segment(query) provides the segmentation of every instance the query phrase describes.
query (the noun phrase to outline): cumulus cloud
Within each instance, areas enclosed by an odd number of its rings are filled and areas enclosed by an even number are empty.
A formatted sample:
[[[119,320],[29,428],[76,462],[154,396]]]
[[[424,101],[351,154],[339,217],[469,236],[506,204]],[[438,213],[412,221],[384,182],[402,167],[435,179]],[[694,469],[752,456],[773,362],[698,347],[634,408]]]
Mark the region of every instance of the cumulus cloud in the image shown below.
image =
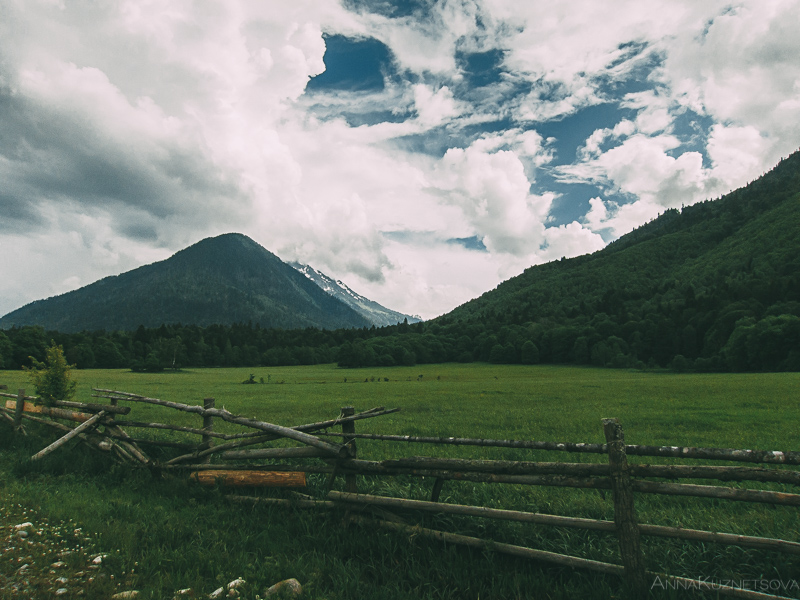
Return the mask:
[[[186,3],[180,0],[73,3],[0,1],[0,211],[15,233],[0,233],[2,248],[14,248],[27,269],[4,265],[0,276],[48,283],[6,288],[0,310],[159,258],[206,236],[234,230],[246,233],[282,257],[314,264],[389,306],[434,316],[538,262],[592,251],[666,209],[722,194],[756,177],[800,144],[800,46],[794,25],[800,20],[800,1],[755,2],[623,1],[610,7],[590,0],[522,4],[514,0],[453,0],[420,4],[408,14],[385,9],[384,3],[299,0],[288,3]],[[389,58],[381,90],[316,89],[307,94],[308,81],[327,70],[325,34],[356,40],[374,38],[387,46]],[[563,147],[589,106],[606,115],[604,122],[585,131],[571,149]],[[573,182],[596,187],[587,207],[568,210]],[[486,250],[475,251],[447,239],[481,239]],[[386,237],[391,232],[430,232],[422,237]],[[686,134],[688,114],[701,123]]]

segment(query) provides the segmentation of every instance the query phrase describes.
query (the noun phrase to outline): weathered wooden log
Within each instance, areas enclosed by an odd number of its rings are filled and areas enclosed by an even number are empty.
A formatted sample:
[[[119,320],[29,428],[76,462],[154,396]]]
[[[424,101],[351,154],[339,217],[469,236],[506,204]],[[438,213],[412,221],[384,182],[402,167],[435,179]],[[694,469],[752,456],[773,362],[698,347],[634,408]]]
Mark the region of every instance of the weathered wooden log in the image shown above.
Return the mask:
[[[493,460],[445,459],[423,457],[409,457],[405,458],[384,460],[379,464],[391,468],[432,469],[437,470],[449,470],[469,472],[488,472],[498,474],[552,474],[582,476],[603,476],[610,473],[608,464],[598,463],[570,463]]]
[[[25,390],[21,388],[18,392],[18,397],[15,403],[14,424],[15,430],[20,432],[24,431],[22,424],[22,414],[24,410],[25,400]]]
[[[132,407],[92,403],[86,403],[71,401],[58,400],[53,402],[53,406],[67,408],[73,408],[93,412],[105,411],[108,414],[119,414],[126,415],[130,413]]]
[[[146,466],[150,466],[153,462],[136,444],[128,434],[117,425],[112,422],[106,424],[107,429],[118,435],[118,444],[125,448],[125,450],[137,460]]]
[[[800,465],[800,452],[794,451],[775,451],[739,449],[666,446],[628,445],[625,452],[629,455],[671,457],[759,463]]]
[[[4,392],[0,392],[0,397],[10,398],[16,400],[19,396],[19,394],[15,394]],[[38,398],[30,396],[24,395],[24,400],[32,403],[38,401]]]
[[[708,542],[782,552],[789,554],[800,554],[800,543],[785,540],[759,537],[692,529],[644,524],[639,524],[640,534],[658,537],[665,537],[695,541]]]
[[[203,417],[203,429],[204,433],[202,439],[200,447],[205,450],[213,447],[214,443],[213,444],[214,437],[208,434],[213,432],[213,416],[206,414]],[[215,399],[210,397],[204,399],[204,407],[206,410],[215,408]],[[209,463],[212,461],[210,455],[205,458],[204,462]]]
[[[347,474],[345,477],[345,487],[347,492],[353,493],[357,493],[357,476],[354,474]],[[351,458],[357,458],[357,449],[355,439],[351,436],[345,436],[342,441],[349,448]],[[342,422],[342,432],[346,434],[355,433],[355,425],[354,421]],[[355,415],[355,407],[349,406],[347,407],[342,407],[340,415],[343,419]]]
[[[297,471],[290,472],[278,471],[267,471],[251,470],[247,471],[227,470],[217,470],[195,471],[189,475],[191,479],[203,485],[219,485],[242,487],[247,486],[270,487],[306,487],[306,477],[305,472]]]
[[[633,498],[633,494],[626,456],[623,431],[618,419],[603,419],[602,422],[607,443],[614,509],[614,519],[626,581],[635,597],[644,598],[647,592],[646,571],[640,543],[640,535]]]
[[[6,401],[5,408],[24,413],[40,414],[44,416],[77,422],[83,422],[92,417],[92,414],[77,412],[60,408],[54,408],[35,404],[26,397],[25,402],[11,401]]]
[[[236,440],[207,449],[173,458],[166,464],[175,464],[204,457],[210,454],[262,443],[275,440],[281,437],[270,434],[257,434],[257,436],[250,439],[240,440]],[[398,411],[399,409],[384,410],[381,406],[380,410],[374,409],[348,417],[341,417],[337,419],[314,423],[295,426],[290,428],[299,431],[308,432],[349,421],[383,415]]]
[[[431,503],[437,503],[439,499],[443,486],[444,480],[440,478],[436,478],[433,485],[431,493]]]
[[[671,457],[761,463],[800,465],[800,451],[772,451],[739,449],[636,445],[626,445],[626,455]],[[363,439],[417,443],[520,448],[540,450],[606,454],[608,449],[606,444],[486,439],[446,437],[411,436],[361,433],[351,436]],[[325,432],[318,435],[337,437],[341,437],[345,434],[334,432]]]
[[[395,508],[445,514],[454,514],[533,523],[552,526],[584,529],[613,533],[617,529],[613,521],[578,518],[465,505],[448,504],[361,494],[354,494],[332,491],[327,496],[334,502],[365,504]],[[792,554],[800,554],[800,543],[783,540],[673,527],[644,524],[639,524],[640,534],[656,537],[666,537],[777,551]]]
[[[316,508],[336,508],[336,503],[330,501],[301,498],[277,498],[259,497],[243,496],[226,494],[225,498],[230,501],[238,503],[243,503],[257,505],[261,504],[280,505],[289,507]]]
[[[136,444],[166,447],[179,449],[184,451],[196,448],[195,444],[162,440],[131,437],[123,438],[106,430],[105,435],[110,438],[115,439],[124,439]]]
[[[334,467],[326,465],[303,464],[291,465],[272,464],[258,465],[246,464],[248,465],[225,465],[223,469],[227,471],[240,470],[285,471],[300,471],[308,473],[330,473],[334,471]],[[213,470],[220,470],[220,465],[212,465],[202,463],[198,464],[187,464],[161,465],[160,468],[166,470],[196,471]]]
[[[700,497],[713,498],[793,506],[800,506],[800,495],[781,492],[734,488],[718,486],[656,482],[636,480],[632,482],[633,490],[638,492]]]
[[[352,494],[344,492],[330,491],[327,497],[336,502],[374,505],[398,509],[406,509],[445,514],[454,514],[557,526],[602,531],[613,533],[615,529],[614,522],[543,514],[465,505],[448,504],[436,502],[384,497],[366,494]]]
[[[217,432],[204,432],[204,429],[153,422],[143,422],[124,420],[116,420],[120,426],[138,428],[146,428],[164,430],[168,430],[199,435],[206,435],[221,439],[233,439],[232,436]],[[254,434],[262,436],[265,434],[259,432]]]
[[[610,489],[611,485],[609,478],[599,477],[571,477],[559,475],[523,475],[452,471],[448,470],[404,468],[396,467],[386,467],[382,462],[351,459],[336,461],[342,474],[352,473],[364,475],[410,475],[455,480],[490,483],[499,483],[587,488]]]
[[[523,440],[478,439],[474,438],[442,437],[395,435],[360,433],[346,435],[354,438],[415,443],[458,445],[488,447],[500,447],[577,452],[600,453],[606,453],[606,444],[569,443]],[[318,435],[341,437],[346,434],[333,432],[325,432]]]
[[[80,433],[77,437],[86,445],[91,448],[102,452],[105,454],[112,450],[114,445],[112,441],[105,436],[101,436],[94,431],[90,433]],[[74,430],[73,428],[58,422],[47,419],[44,419],[25,413],[22,418],[68,433]],[[0,412],[8,413],[8,409],[0,408]]]
[[[800,471],[755,467],[724,466],[688,465],[665,465],[629,464],[629,470],[632,476],[641,477],[654,477],[674,479],[713,479],[723,481],[753,481],[782,483],[800,485]]]
[[[576,568],[583,568],[615,575],[623,575],[623,566],[611,564],[539,550],[472,537],[386,521],[381,521],[352,515],[349,520],[353,522],[367,526],[379,526],[410,534],[414,536],[424,536],[443,542],[496,551],[502,553],[551,563]]]
[[[293,447],[289,448],[269,448],[253,450],[235,451],[227,451],[219,454],[220,458],[228,460],[241,459],[285,458],[297,458],[320,457],[328,456],[328,454],[316,448],[308,447]]]
[[[600,476],[609,474],[609,465],[601,463],[575,463],[453,459],[442,459],[423,457],[411,457],[398,459],[385,460],[380,463],[389,467],[399,467],[445,469],[464,471],[493,472],[500,474],[559,474]],[[629,471],[632,476],[645,477],[657,477],[674,479],[687,478],[717,479],[724,481],[754,481],[787,483],[800,485],[800,471],[754,467],[687,465],[644,465],[628,464]]]
[[[40,459],[57,449],[79,434],[97,425],[100,420],[105,416],[105,413],[101,411],[72,430],[42,450],[31,457],[31,461],[35,461]]]
[[[258,420],[235,415],[224,409],[208,409],[194,405],[189,405],[157,399],[149,398],[112,390],[97,389],[101,392],[108,392],[118,395],[122,394],[126,400],[160,405],[191,413],[207,416],[217,417],[226,421],[264,431],[282,437],[293,439],[304,444],[322,449],[332,456],[347,457],[348,449],[342,445],[329,443],[309,434],[293,429]]]

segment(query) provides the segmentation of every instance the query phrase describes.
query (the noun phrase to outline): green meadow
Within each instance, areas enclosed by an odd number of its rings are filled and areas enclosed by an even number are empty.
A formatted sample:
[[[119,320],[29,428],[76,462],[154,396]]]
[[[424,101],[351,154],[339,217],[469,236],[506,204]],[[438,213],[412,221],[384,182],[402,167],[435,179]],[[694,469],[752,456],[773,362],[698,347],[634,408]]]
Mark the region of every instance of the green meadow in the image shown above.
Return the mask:
[[[8,423],[0,424],[0,491],[8,519],[21,518],[26,507],[50,522],[78,522],[97,552],[110,552],[109,577],[68,591],[74,597],[106,598],[115,589],[138,589],[142,598],[171,598],[176,590],[189,588],[200,598],[239,576],[248,581],[240,597],[255,599],[272,583],[294,576],[304,585],[303,598],[621,598],[620,579],[447,545],[399,533],[343,524],[340,514],[272,506],[249,506],[229,503],[221,490],[200,488],[179,477],[161,479],[119,467],[75,444],[34,465],[25,459],[57,436],[32,426],[30,437],[11,436]],[[335,418],[342,406],[401,408],[398,413],[356,422],[358,432],[603,443],[601,418],[619,417],[628,443],[784,450],[800,450],[800,374],[682,374],[568,367],[441,364],[412,367],[341,369],[332,365],[237,369],[202,369],[146,374],[117,370],[76,371],[79,401],[91,401],[91,387],[114,389],[177,402],[201,404],[205,396],[234,413],[286,426]],[[800,597],[800,590],[786,583],[800,579],[800,560],[789,555],[657,538],[642,538],[649,570],[690,577],[784,582],[783,596]],[[706,499],[638,494],[636,498],[639,521],[800,541],[798,509]],[[615,537],[598,533],[457,517],[408,514],[401,516],[429,527],[619,564]],[[440,500],[589,518],[614,519],[610,495],[600,491],[446,482]],[[603,456],[508,449],[441,446],[358,440],[359,458],[372,459],[419,455],[579,462],[604,460]],[[359,491],[419,499],[428,498],[433,482],[413,478],[359,478]],[[155,420],[200,426],[201,418],[161,407],[131,403],[130,420]],[[0,380],[12,391],[30,387],[23,372],[3,371]],[[325,476],[311,474],[308,493],[322,498],[328,488]],[[132,434],[180,440],[180,435],[131,429]],[[653,588],[653,598],[677,598],[686,592]],[[748,483],[747,487],[798,492],[789,486]],[[285,490],[254,490],[253,494],[286,496]],[[43,579],[40,598],[52,598],[53,591]],[[0,577],[17,577],[3,561]],[[232,426],[216,421],[217,430],[233,430]],[[631,462],[658,461],[632,456]],[[242,385],[252,375],[259,384]],[[341,477],[332,486],[343,489]]]

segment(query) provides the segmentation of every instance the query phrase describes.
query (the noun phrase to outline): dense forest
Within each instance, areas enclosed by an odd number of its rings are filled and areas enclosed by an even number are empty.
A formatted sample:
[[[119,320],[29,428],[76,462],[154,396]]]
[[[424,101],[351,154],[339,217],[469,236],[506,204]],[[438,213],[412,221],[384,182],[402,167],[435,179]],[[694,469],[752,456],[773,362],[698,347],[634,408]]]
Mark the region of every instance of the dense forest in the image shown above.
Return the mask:
[[[136,370],[210,366],[271,366],[336,362],[343,367],[410,365],[419,363],[487,361],[498,363],[565,363],[634,368],[669,368],[679,371],[800,371],[800,153],[794,153],[762,178],[722,198],[667,212],[596,253],[532,267],[476,299],[433,321],[376,328],[327,329],[270,329],[248,323],[204,326],[165,325],[132,331],[60,333],[37,327],[13,327],[0,334],[0,367],[17,368],[30,363],[29,355],[41,360],[50,339],[63,346],[69,361],[79,367],[130,367]]]

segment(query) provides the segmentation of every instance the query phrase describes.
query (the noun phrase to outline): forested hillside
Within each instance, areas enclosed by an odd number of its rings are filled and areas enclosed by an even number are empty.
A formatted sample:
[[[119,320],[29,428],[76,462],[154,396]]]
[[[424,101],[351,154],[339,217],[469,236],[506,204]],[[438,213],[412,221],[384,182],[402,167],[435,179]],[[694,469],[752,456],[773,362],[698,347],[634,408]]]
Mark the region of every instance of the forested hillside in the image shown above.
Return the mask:
[[[480,346],[480,358],[527,361],[537,354],[540,361],[606,365],[672,365],[678,368],[753,370],[800,368],[800,155],[796,152],[759,180],[716,201],[709,201],[666,213],[594,254],[534,267],[436,321],[445,329],[476,326],[487,334]]]
[[[618,367],[667,367],[681,371],[800,371],[800,153],[795,153],[755,182],[720,199],[670,211],[593,254],[533,267],[446,315],[429,322],[331,331],[309,328],[286,330],[268,329],[256,323],[206,326],[170,325],[127,332],[62,333],[31,327],[15,327],[0,334],[0,366],[17,369],[33,355],[40,360],[50,338],[64,345],[68,358],[80,367],[123,366],[152,370],[188,366],[242,366],[303,364],[336,361],[343,367],[407,365],[452,361],[487,361],[499,363],[568,363]]]

